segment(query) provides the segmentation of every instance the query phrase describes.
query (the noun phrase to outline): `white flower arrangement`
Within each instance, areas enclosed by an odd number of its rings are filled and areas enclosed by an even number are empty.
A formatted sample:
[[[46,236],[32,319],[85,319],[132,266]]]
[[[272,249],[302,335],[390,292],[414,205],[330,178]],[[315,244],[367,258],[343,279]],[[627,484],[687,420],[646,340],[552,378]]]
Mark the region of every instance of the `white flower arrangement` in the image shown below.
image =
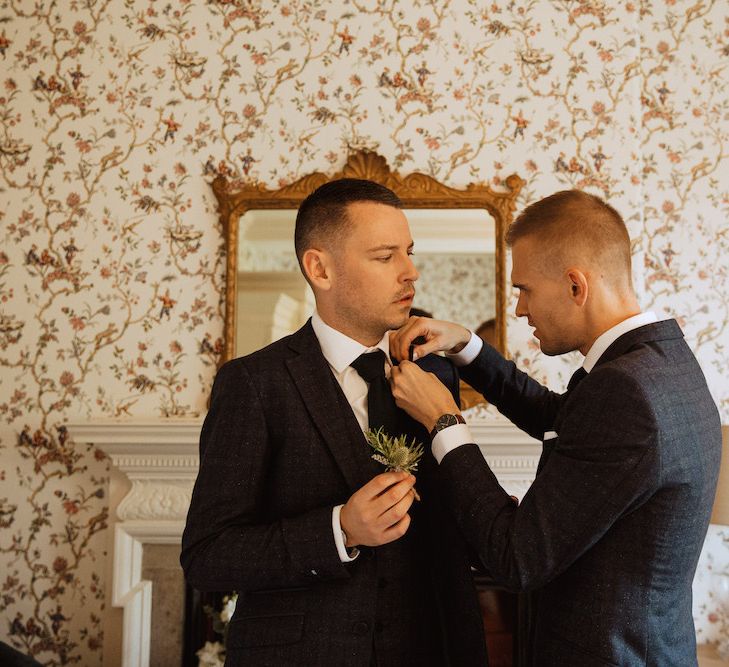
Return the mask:
[[[222,634],[224,638],[227,636],[228,625],[235,611],[238,597],[237,592],[222,598],[223,605],[222,609],[218,612],[209,607],[205,607],[205,612],[213,617],[213,629],[218,633]],[[217,642],[207,642],[196,654],[199,660],[198,667],[224,667],[225,659],[225,643]]]

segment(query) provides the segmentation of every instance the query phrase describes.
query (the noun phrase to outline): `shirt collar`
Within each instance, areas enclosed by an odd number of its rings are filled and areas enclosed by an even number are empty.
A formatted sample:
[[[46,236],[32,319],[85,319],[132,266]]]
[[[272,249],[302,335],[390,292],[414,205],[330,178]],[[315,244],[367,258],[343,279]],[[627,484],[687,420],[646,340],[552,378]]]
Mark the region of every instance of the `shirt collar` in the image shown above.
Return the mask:
[[[389,331],[385,333],[381,340],[373,347],[367,347],[328,325],[324,322],[316,310],[312,316],[312,327],[321,347],[323,355],[332,368],[338,373],[342,373],[354,361],[363,353],[380,349],[385,353],[388,364],[392,365],[389,353]]]
[[[628,318],[604,332],[597,338],[586,355],[582,366],[588,373],[592,370],[599,359],[611,344],[621,336],[628,332],[643,326],[657,321],[657,317],[654,312],[648,311]]]

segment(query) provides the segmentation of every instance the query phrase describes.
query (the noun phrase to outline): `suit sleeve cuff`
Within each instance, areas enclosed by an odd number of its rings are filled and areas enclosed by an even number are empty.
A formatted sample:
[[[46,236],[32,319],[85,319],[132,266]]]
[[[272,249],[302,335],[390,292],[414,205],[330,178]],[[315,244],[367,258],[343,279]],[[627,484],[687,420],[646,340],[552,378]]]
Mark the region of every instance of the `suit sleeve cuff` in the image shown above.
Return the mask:
[[[332,515],[332,527],[334,539],[339,557],[342,563],[354,561],[359,555],[359,551],[356,547],[348,551],[345,545],[344,534],[343,530],[341,526],[340,516],[342,505],[338,505],[333,508]]]
[[[438,464],[440,464],[444,457],[451,451],[462,445],[467,444],[474,443],[470,430],[467,424],[457,424],[448,427],[437,433],[433,439],[431,450]]]
[[[471,331],[471,337],[469,341],[463,349],[456,353],[446,353],[447,358],[451,360],[458,367],[466,366],[476,359],[483,346],[483,342],[481,338]]]

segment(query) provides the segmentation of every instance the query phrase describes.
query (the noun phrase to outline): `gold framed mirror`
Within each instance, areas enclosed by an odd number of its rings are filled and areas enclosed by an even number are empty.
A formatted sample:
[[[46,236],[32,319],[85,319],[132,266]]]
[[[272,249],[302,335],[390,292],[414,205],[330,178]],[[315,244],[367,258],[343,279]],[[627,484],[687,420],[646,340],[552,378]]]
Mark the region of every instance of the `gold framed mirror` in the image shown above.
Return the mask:
[[[350,154],[342,170],[330,175],[316,172],[278,190],[270,190],[261,184],[217,177],[212,184],[225,237],[226,261],[224,348],[221,363],[258,348],[287,333],[287,322],[303,319],[311,307],[311,295],[304,295],[307,287],[295,261],[293,238],[293,222],[300,203],[316,188],[328,181],[346,177],[372,180],[389,188],[398,195],[409,220],[418,255],[424,245],[432,250],[448,247],[453,255],[440,255],[430,268],[457,265],[461,276],[478,273],[478,280],[493,289],[484,299],[492,310],[484,313],[479,321],[494,320],[493,344],[506,355],[506,318],[505,234],[513,218],[517,196],[524,182],[518,175],[507,177],[505,192],[494,191],[486,184],[471,184],[464,189],[451,188],[424,174],[418,173],[402,175],[390,169],[384,157],[365,149]],[[262,318],[250,308],[271,303],[267,317],[271,320],[265,332],[243,344],[239,337],[242,321]],[[462,384],[462,408],[470,407],[482,401],[479,394]],[[478,321],[468,323],[448,312],[434,312],[434,317],[459,321],[476,329]],[[423,274],[416,257],[416,266],[421,273],[417,294],[422,293]],[[439,281],[447,290],[459,290],[447,281]],[[256,263],[257,272],[243,264]],[[290,256],[282,257],[285,248]]]

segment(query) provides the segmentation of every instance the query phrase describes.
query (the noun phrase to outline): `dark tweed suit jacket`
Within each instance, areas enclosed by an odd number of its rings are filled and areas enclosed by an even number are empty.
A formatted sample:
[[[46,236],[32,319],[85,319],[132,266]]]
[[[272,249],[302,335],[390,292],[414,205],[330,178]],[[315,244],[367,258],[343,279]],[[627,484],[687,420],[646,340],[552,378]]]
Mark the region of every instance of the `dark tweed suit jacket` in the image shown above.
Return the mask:
[[[189,584],[201,590],[239,590],[239,601],[229,629],[226,665],[298,665],[369,667],[374,652],[379,667],[414,665],[487,665],[482,623],[470,569],[470,558],[453,516],[446,514],[437,485],[436,465],[427,451],[422,460],[416,485],[424,501],[413,506],[411,527],[405,537],[391,544],[363,551],[355,562],[341,564],[333,539],[332,510],[384,468],[373,461],[357,421],[327,363],[309,321],[300,331],[251,355],[227,363],[220,369],[214,384],[210,409],[201,433],[200,468],[183,537],[181,560]],[[449,362],[435,356],[424,359],[422,365],[457,393],[458,375]],[[403,413],[404,430],[428,445],[427,433]]]
[[[674,667],[696,666],[695,636],[691,610],[691,584],[711,513],[720,459],[721,438],[719,417],[702,373],[675,320],[646,325],[621,336],[605,352],[591,372],[567,394],[550,393],[485,344],[480,356],[460,374],[521,429],[538,439],[551,430],[559,435],[545,442],[536,480],[518,508],[501,488],[474,444],[460,447],[445,456],[439,470],[448,484],[449,501],[463,530],[494,578],[517,590],[534,590],[532,664],[541,666],[580,667],[604,665]]]

